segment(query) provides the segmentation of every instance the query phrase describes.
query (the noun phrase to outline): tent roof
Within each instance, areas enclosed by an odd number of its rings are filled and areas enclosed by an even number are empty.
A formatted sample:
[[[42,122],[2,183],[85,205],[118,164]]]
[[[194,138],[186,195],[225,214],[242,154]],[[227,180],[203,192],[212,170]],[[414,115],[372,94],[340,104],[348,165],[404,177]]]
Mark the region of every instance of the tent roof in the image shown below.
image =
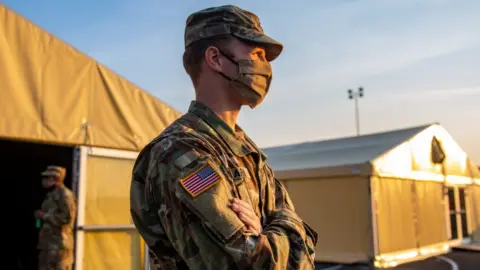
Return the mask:
[[[371,161],[422,131],[431,125],[423,125],[421,126],[413,127],[359,136],[317,141],[281,146],[266,148],[263,150],[268,156],[270,165],[276,170],[286,170],[331,167],[369,163]]]
[[[443,169],[448,176],[460,176],[468,178],[480,178],[480,172],[468,156],[440,124],[431,124],[371,134],[360,136],[304,143],[267,148],[263,150],[268,156],[270,164],[276,172],[277,177],[283,179],[321,177],[330,177],[350,175],[378,175],[386,177],[396,177],[412,179],[443,179],[442,166],[432,163],[432,147],[436,147],[434,141],[438,141],[440,146],[439,151],[444,153]]]
[[[0,138],[24,140],[73,145],[85,145],[137,151],[162,131],[166,126],[179,117],[180,113],[112,71],[29,21],[5,6],[0,4],[0,62],[0,87],[1,91],[0,106]]]

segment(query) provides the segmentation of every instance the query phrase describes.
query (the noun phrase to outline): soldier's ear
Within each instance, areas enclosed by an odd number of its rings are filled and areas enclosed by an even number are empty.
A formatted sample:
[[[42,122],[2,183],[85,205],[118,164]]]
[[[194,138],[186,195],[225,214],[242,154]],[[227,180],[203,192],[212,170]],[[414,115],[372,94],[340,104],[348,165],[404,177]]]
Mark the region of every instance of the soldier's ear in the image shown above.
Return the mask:
[[[215,71],[220,72],[222,71],[222,68],[221,53],[217,47],[213,46],[209,46],[205,51],[204,56],[204,60],[206,64],[207,67]]]

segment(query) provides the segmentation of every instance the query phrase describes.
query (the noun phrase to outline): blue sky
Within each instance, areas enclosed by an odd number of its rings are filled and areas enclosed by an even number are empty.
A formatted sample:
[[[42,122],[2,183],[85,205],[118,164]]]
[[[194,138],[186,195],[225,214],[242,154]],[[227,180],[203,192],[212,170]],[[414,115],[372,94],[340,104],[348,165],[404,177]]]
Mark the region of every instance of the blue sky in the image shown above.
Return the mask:
[[[480,164],[480,45],[480,1],[472,0],[457,1],[433,0],[372,1],[366,0],[313,0],[295,1],[249,0],[228,2],[209,0],[196,1],[110,0],[95,1],[91,0],[74,1],[2,0],[6,5],[70,44],[104,64],[177,109],[184,112],[194,95],[190,81],[182,68],[183,34],[186,17],[192,12],[205,7],[224,4],[235,4],[258,14],[266,33],[285,44],[284,53],[273,62],[274,76],[270,94],[262,105],[255,110],[245,109],[239,120],[240,124],[260,146],[264,146],[355,135],[354,103],[348,99],[346,89],[361,86],[365,88],[366,96],[360,102],[361,133],[368,133],[435,122],[440,122],[476,162]]]

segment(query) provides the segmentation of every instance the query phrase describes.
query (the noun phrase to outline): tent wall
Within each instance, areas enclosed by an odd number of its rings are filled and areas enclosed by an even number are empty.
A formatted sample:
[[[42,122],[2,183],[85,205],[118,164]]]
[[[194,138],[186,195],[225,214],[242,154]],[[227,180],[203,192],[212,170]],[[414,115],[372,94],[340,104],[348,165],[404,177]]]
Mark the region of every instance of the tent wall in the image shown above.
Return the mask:
[[[87,163],[86,199],[85,216],[85,224],[90,225],[102,225],[125,224],[131,224],[131,217],[129,211],[129,192],[131,171],[133,167],[134,160],[109,158],[94,156],[89,156]]]
[[[370,209],[369,182],[368,178],[354,177],[314,179],[297,179],[283,180],[299,215],[318,232],[318,241],[316,251],[316,260],[345,263],[350,263],[362,261],[367,261],[373,257],[372,232]]]
[[[447,241],[447,230],[445,212],[445,207],[443,191],[443,185],[437,182],[415,181],[412,185],[413,190],[412,191],[414,197],[414,201],[416,205],[415,212],[416,212],[417,244],[419,247],[423,247]]]
[[[372,178],[376,193],[376,197],[378,233],[379,253],[386,253],[410,249],[416,247],[415,230],[413,221],[414,217],[413,208],[413,201],[411,189],[412,181],[401,181],[393,180],[389,182],[385,179]]]
[[[1,4],[0,5],[0,56],[0,94],[0,137],[71,145],[85,145],[138,151],[181,114],[158,99],[152,96],[117,74],[53,36]]]
[[[143,243],[140,236],[137,232],[131,230],[129,231],[113,231],[107,232],[103,231],[95,232],[89,232],[85,234],[85,240],[83,264],[83,269],[99,269],[106,270],[111,269],[130,270],[137,270],[144,269],[143,260],[144,252]]]
[[[398,252],[420,248],[448,241],[447,234],[445,207],[443,200],[443,188],[442,183],[434,182],[387,178],[372,177],[372,182],[376,191],[374,196],[377,208],[378,244],[380,254]]]
[[[77,238],[77,255],[76,260],[81,262],[76,269],[114,269],[137,270],[144,269],[144,258],[145,252],[144,243],[132,222],[129,210],[129,193],[131,172],[136,158],[136,152],[117,151],[108,149],[88,148],[82,147],[87,152],[84,161],[85,166],[83,173],[84,177],[81,182],[81,197],[83,201],[79,204],[82,209],[82,214],[79,221],[79,225],[81,229],[81,236]]]

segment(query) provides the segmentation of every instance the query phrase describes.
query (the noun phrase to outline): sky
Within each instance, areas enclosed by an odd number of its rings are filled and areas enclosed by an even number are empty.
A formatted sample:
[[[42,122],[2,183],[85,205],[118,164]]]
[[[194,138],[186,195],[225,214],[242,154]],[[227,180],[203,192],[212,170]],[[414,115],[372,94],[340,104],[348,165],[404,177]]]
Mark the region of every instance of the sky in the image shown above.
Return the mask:
[[[247,107],[240,116],[239,125],[262,147],[356,135],[354,102],[348,99],[347,89],[364,87],[365,97],[359,100],[360,133],[365,134],[438,122],[445,128],[476,163],[480,163],[480,0],[426,0],[379,1],[367,0],[310,0],[296,1],[266,0],[220,1],[212,0],[192,1],[128,0],[76,1],[0,0],[4,4],[51,33],[92,57],[181,112],[185,112],[194,96],[193,87],[182,66],[183,37],[186,18],[190,13],[208,7],[232,3],[257,14],[266,33],[284,44],[284,52],[272,63],[274,75],[270,91],[264,102],[253,111]]]

